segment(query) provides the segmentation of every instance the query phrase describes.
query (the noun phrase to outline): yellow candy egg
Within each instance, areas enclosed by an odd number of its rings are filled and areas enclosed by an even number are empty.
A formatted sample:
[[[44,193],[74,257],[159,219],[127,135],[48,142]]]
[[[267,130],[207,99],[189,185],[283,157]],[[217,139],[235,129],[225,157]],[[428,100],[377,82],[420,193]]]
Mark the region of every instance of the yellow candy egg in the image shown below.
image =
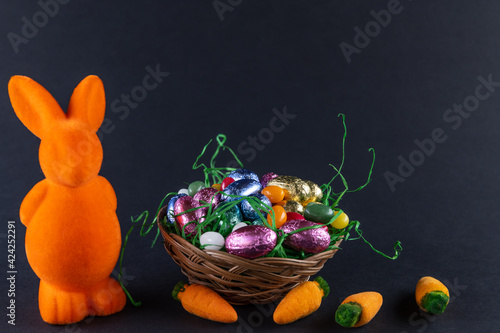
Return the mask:
[[[343,212],[332,222],[331,226],[337,229],[344,229],[349,223],[349,217]],[[337,211],[334,213],[336,214],[339,212]]]

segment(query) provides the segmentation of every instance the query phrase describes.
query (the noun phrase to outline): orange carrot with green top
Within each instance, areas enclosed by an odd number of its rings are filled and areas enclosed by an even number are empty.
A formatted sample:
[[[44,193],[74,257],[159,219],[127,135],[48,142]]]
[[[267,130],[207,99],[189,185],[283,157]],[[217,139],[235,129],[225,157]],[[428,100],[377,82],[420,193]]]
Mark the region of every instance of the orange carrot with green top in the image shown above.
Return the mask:
[[[238,317],[236,312],[232,306],[218,294],[216,292],[205,286],[196,284],[189,285],[182,281],[174,287],[172,294],[173,298],[181,302],[182,305],[186,311],[197,316],[214,321],[225,323],[233,323],[237,321]]]
[[[307,281],[300,284],[288,292],[288,293],[281,301],[278,305],[273,315],[274,321],[278,324],[287,324],[293,322],[309,315],[317,310],[321,304],[322,299],[328,295],[330,289],[326,281],[322,278],[318,276],[314,281]]]
[[[383,298],[381,294],[377,292],[370,291],[355,294],[348,297],[344,300],[335,313],[335,319],[337,323],[344,327],[359,327],[364,325],[371,321],[378,312],[381,307],[383,302]]]
[[[449,302],[449,292],[446,286],[438,280],[434,278],[429,276],[425,276],[420,279],[417,284],[415,294],[416,301],[419,307],[423,310],[430,313],[435,314],[440,314],[444,312]]]

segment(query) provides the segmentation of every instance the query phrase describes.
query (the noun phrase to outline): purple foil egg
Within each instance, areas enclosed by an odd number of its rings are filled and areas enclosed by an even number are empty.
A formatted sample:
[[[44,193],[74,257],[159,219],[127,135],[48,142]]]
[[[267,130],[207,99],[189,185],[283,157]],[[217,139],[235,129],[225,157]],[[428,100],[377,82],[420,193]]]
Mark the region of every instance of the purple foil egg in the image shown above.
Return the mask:
[[[240,179],[228,185],[223,191],[225,194],[241,196],[247,196],[259,193],[262,189],[262,188],[259,182],[251,179]],[[221,200],[230,201],[237,200],[237,197],[229,197],[223,195]]]
[[[192,198],[200,203],[200,205],[204,205],[206,203],[212,203],[212,212],[220,202],[221,196],[215,188],[210,187],[202,189],[196,193]],[[208,207],[206,208],[201,208],[196,211],[196,217],[199,222],[203,222],[206,215],[208,211]]]
[[[271,172],[263,175],[260,179],[261,186],[264,188],[266,187],[268,182],[273,179],[277,177],[278,177],[278,175],[272,172]]]
[[[197,210],[190,212],[180,215],[175,218],[177,225],[181,231],[185,225],[187,225],[184,229],[186,235],[191,236],[195,233],[197,224],[198,224],[197,219]],[[189,196],[184,196],[179,198],[178,198],[174,205],[174,214],[176,215],[193,208],[199,207],[200,203]],[[194,223],[187,224],[192,221],[196,221]]]
[[[283,244],[297,251],[303,251],[306,253],[319,253],[325,250],[329,245],[331,240],[327,225],[319,228],[309,229],[290,235],[284,239]],[[288,233],[298,229],[310,226],[321,225],[322,224],[304,220],[291,220],[282,225],[279,229],[286,233]]]
[[[277,236],[275,232],[267,227],[256,225],[251,225],[237,229],[227,236],[225,243],[225,247],[228,253],[249,259],[260,257],[269,253],[275,248],[277,241]]]
[[[173,224],[174,222],[175,224],[175,218],[173,217],[174,213],[174,205],[177,200],[181,197],[185,196],[187,195],[182,193],[180,194],[174,195],[169,201],[167,207],[167,212],[166,217],[167,215],[167,221]]]
[[[259,181],[258,175],[251,171],[247,169],[242,169],[240,168],[229,173],[227,177],[230,177],[234,179],[235,181],[243,179],[251,179],[257,181]]]

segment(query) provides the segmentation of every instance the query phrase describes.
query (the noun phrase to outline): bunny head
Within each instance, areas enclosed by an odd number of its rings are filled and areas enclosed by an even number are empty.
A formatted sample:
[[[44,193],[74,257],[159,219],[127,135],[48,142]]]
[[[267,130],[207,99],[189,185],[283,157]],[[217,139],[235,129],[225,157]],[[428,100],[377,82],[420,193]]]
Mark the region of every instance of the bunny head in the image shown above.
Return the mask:
[[[84,185],[98,175],[103,157],[102,146],[96,133],[104,119],[105,107],[105,101],[104,88],[101,80],[96,76],[89,76],[82,80],[72,94],[67,113],[63,112],[60,106],[48,91],[35,81],[25,76],[13,76],[9,82],[8,90],[12,106],[19,119],[31,132],[41,139],[39,151],[39,159],[41,168],[46,178],[51,181],[66,186],[76,187]]]

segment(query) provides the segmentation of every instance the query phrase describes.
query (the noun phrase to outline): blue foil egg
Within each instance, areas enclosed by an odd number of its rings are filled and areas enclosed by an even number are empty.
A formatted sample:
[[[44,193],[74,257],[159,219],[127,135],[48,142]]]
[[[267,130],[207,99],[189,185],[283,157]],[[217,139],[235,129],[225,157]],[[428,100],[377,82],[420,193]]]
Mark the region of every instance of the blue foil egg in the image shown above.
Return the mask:
[[[234,179],[235,181],[243,179],[249,179],[257,181],[259,181],[259,179],[258,175],[251,171],[247,169],[238,169],[233,171],[226,177],[230,177]]]
[[[176,201],[181,197],[187,196],[187,194],[181,193],[180,194],[174,195],[169,201],[167,207],[167,212],[166,217],[167,215],[167,221],[171,223],[175,223],[175,218],[173,217],[174,213],[174,206]]]
[[[249,200],[243,200],[240,204],[240,208],[244,218],[247,220],[252,221],[256,220],[260,218],[258,214],[248,201]],[[269,199],[264,195],[260,193],[255,194],[250,197],[256,197],[262,201],[265,204],[271,207],[272,207],[272,205]],[[264,217],[266,217],[268,209],[265,209],[264,207],[260,210]]]
[[[249,179],[241,179],[236,181],[235,181],[227,186],[223,191],[224,195],[225,194],[240,196],[248,196],[259,193],[262,189],[260,182],[255,180]],[[237,200],[237,197],[230,197],[223,195],[221,200],[230,201]]]

